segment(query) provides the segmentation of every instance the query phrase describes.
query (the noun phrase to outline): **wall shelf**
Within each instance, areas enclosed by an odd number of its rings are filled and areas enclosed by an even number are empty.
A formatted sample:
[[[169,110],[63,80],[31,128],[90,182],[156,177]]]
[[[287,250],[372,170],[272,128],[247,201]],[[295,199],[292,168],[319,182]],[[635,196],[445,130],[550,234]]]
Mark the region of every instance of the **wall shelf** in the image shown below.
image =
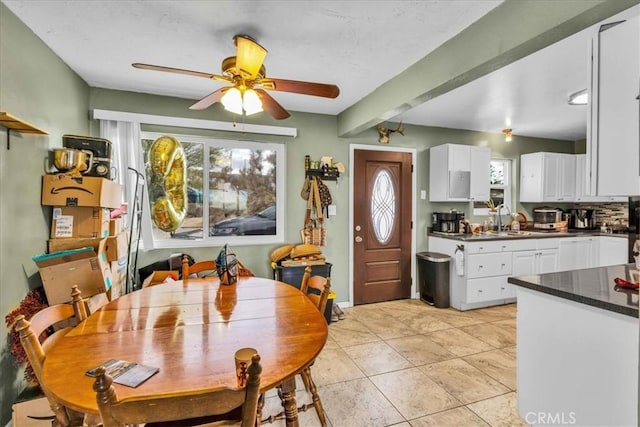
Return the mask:
[[[7,149],[10,149],[9,130],[14,130],[21,133],[25,133],[41,135],[47,135],[48,133],[23,120],[17,118],[8,113],[4,112],[0,112],[0,125],[7,128]]]
[[[314,176],[318,177],[324,180],[330,180],[337,181],[340,175],[336,167],[331,167],[325,168],[319,169],[308,169],[305,171],[306,175],[311,177]]]

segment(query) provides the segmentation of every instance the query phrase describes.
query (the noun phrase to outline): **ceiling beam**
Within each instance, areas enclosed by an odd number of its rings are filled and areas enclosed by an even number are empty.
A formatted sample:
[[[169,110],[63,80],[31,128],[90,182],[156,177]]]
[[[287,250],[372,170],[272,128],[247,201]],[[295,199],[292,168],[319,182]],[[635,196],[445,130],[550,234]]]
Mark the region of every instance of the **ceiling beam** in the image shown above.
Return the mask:
[[[385,83],[368,95],[338,115],[338,134],[341,138],[354,136],[380,123],[395,117],[403,112],[518,60],[637,4],[640,0],[562,0],[550,1],[528,0],[504,0],[506,1],[404,71]]]

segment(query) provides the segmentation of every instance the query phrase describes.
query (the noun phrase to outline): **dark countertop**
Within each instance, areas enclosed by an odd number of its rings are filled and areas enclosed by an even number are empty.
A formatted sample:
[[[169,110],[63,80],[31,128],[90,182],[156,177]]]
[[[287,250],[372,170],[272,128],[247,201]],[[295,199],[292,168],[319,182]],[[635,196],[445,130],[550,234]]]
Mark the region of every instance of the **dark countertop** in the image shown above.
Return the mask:
[[[438,237],[452,240],[472,242],[475,241],[501,240],[528,239],[567,237],[609,236],[627,239],[628,233],[603,233],[597,230],[585,230],[575,231],[571,230],[567,232],[556,232],[534,231],[526,230],[518,232],[493,232],[477,234],[447,233],[431,231],[427,234],[431,237]]]
[[[633,317],[638,318],[639,297],[637,291],[623,289],[616,291],[614,279],[620,277],[628,281],[635,282],[639,280],[635,264],[620,265],[553,273],[508,278],[509,283],[558,297],[610,311]],[[630,272],[634,272],[635,277],[632,279]]]

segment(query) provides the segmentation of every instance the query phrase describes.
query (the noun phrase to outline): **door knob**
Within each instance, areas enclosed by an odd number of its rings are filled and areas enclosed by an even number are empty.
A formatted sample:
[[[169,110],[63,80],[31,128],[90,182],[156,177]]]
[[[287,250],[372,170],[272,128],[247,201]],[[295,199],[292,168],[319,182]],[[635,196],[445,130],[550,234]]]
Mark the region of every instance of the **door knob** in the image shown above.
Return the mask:
[[[356,236],[355,238],[355,242],[357,243],[361,243],[363,239],[362,238],[361,236]]]

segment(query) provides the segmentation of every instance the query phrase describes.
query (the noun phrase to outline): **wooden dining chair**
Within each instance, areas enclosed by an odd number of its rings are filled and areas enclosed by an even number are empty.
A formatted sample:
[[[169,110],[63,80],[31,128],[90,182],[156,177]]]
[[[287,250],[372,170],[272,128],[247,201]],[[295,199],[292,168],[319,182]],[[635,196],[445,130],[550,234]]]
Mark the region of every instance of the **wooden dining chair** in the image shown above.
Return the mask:
[[[212,391],[196,392],[189,394],[138,397],[119,400],[111,378],[102,367],[96,371],[96,377],[93,387],[104,427],[123,427],[130,424],[143,424],[147,427],[158,427],[199,426],[221,421],[239,421],[242,427],[256,427],[257,408],[260,391],[261,371],[260,356],[255,354],[248,368],[248,376],[245,388],[241,389],[224,388]],[[188,414],[189,419],[183,418]]]
[[[216,262],[212,260],[202,261],[189,265],[189,259],[187,256],[183,256],[182,265],[182,276],[183,280],[187,279],[191,274],[196,274],[205,271],[212,271],[217,272],[216,266],[217,266]],[[253,277],[256,275],[239,260],[238,261],[238,277]]]
[[[43,380],[42,371],[47,352],[56,342],[70,331],[75,324],[87,318],[89,314],[86,302],[82,297],[77,286],[72,286],[72,304],[58,304],[47,307],[35,314],[28,320],[22,315],[17,317],[14,326],[15,330],[19,335],[20,341],[28,358],[30,364],[39,382],[41,390],[47,399],[55,417],[54,426],[77,426],[83,424],[84,414],[77,412],[65,407],[52,396]],[[55,328],[54,332],[46,336],[50,328]]]
[[[307,266],[302,277],[300,290],[311,300],[323,316],[327,303],[330,290],[330,279],[319,275],[311,276],[311,266]],[[311,374],[311,367],[315,361],[312,361],[300,374],[302,380],[306,391],[312,394],[312,403],[302,405],[297,409],[304,412],[314,406],[322,427],[327,425],[322,404],[314,381]],[[268,417],[264,422],[273,422],[284,417],[284,411],[276,415]]]
[[[188,279],[191,274],[195,274],[200,273],[204,271],[212,271],[216,272],[216,262],[212,260],[209,260],[197,262],[189,266],[189,257],[184,254],[182,261],[182,279],[184,280]]]

